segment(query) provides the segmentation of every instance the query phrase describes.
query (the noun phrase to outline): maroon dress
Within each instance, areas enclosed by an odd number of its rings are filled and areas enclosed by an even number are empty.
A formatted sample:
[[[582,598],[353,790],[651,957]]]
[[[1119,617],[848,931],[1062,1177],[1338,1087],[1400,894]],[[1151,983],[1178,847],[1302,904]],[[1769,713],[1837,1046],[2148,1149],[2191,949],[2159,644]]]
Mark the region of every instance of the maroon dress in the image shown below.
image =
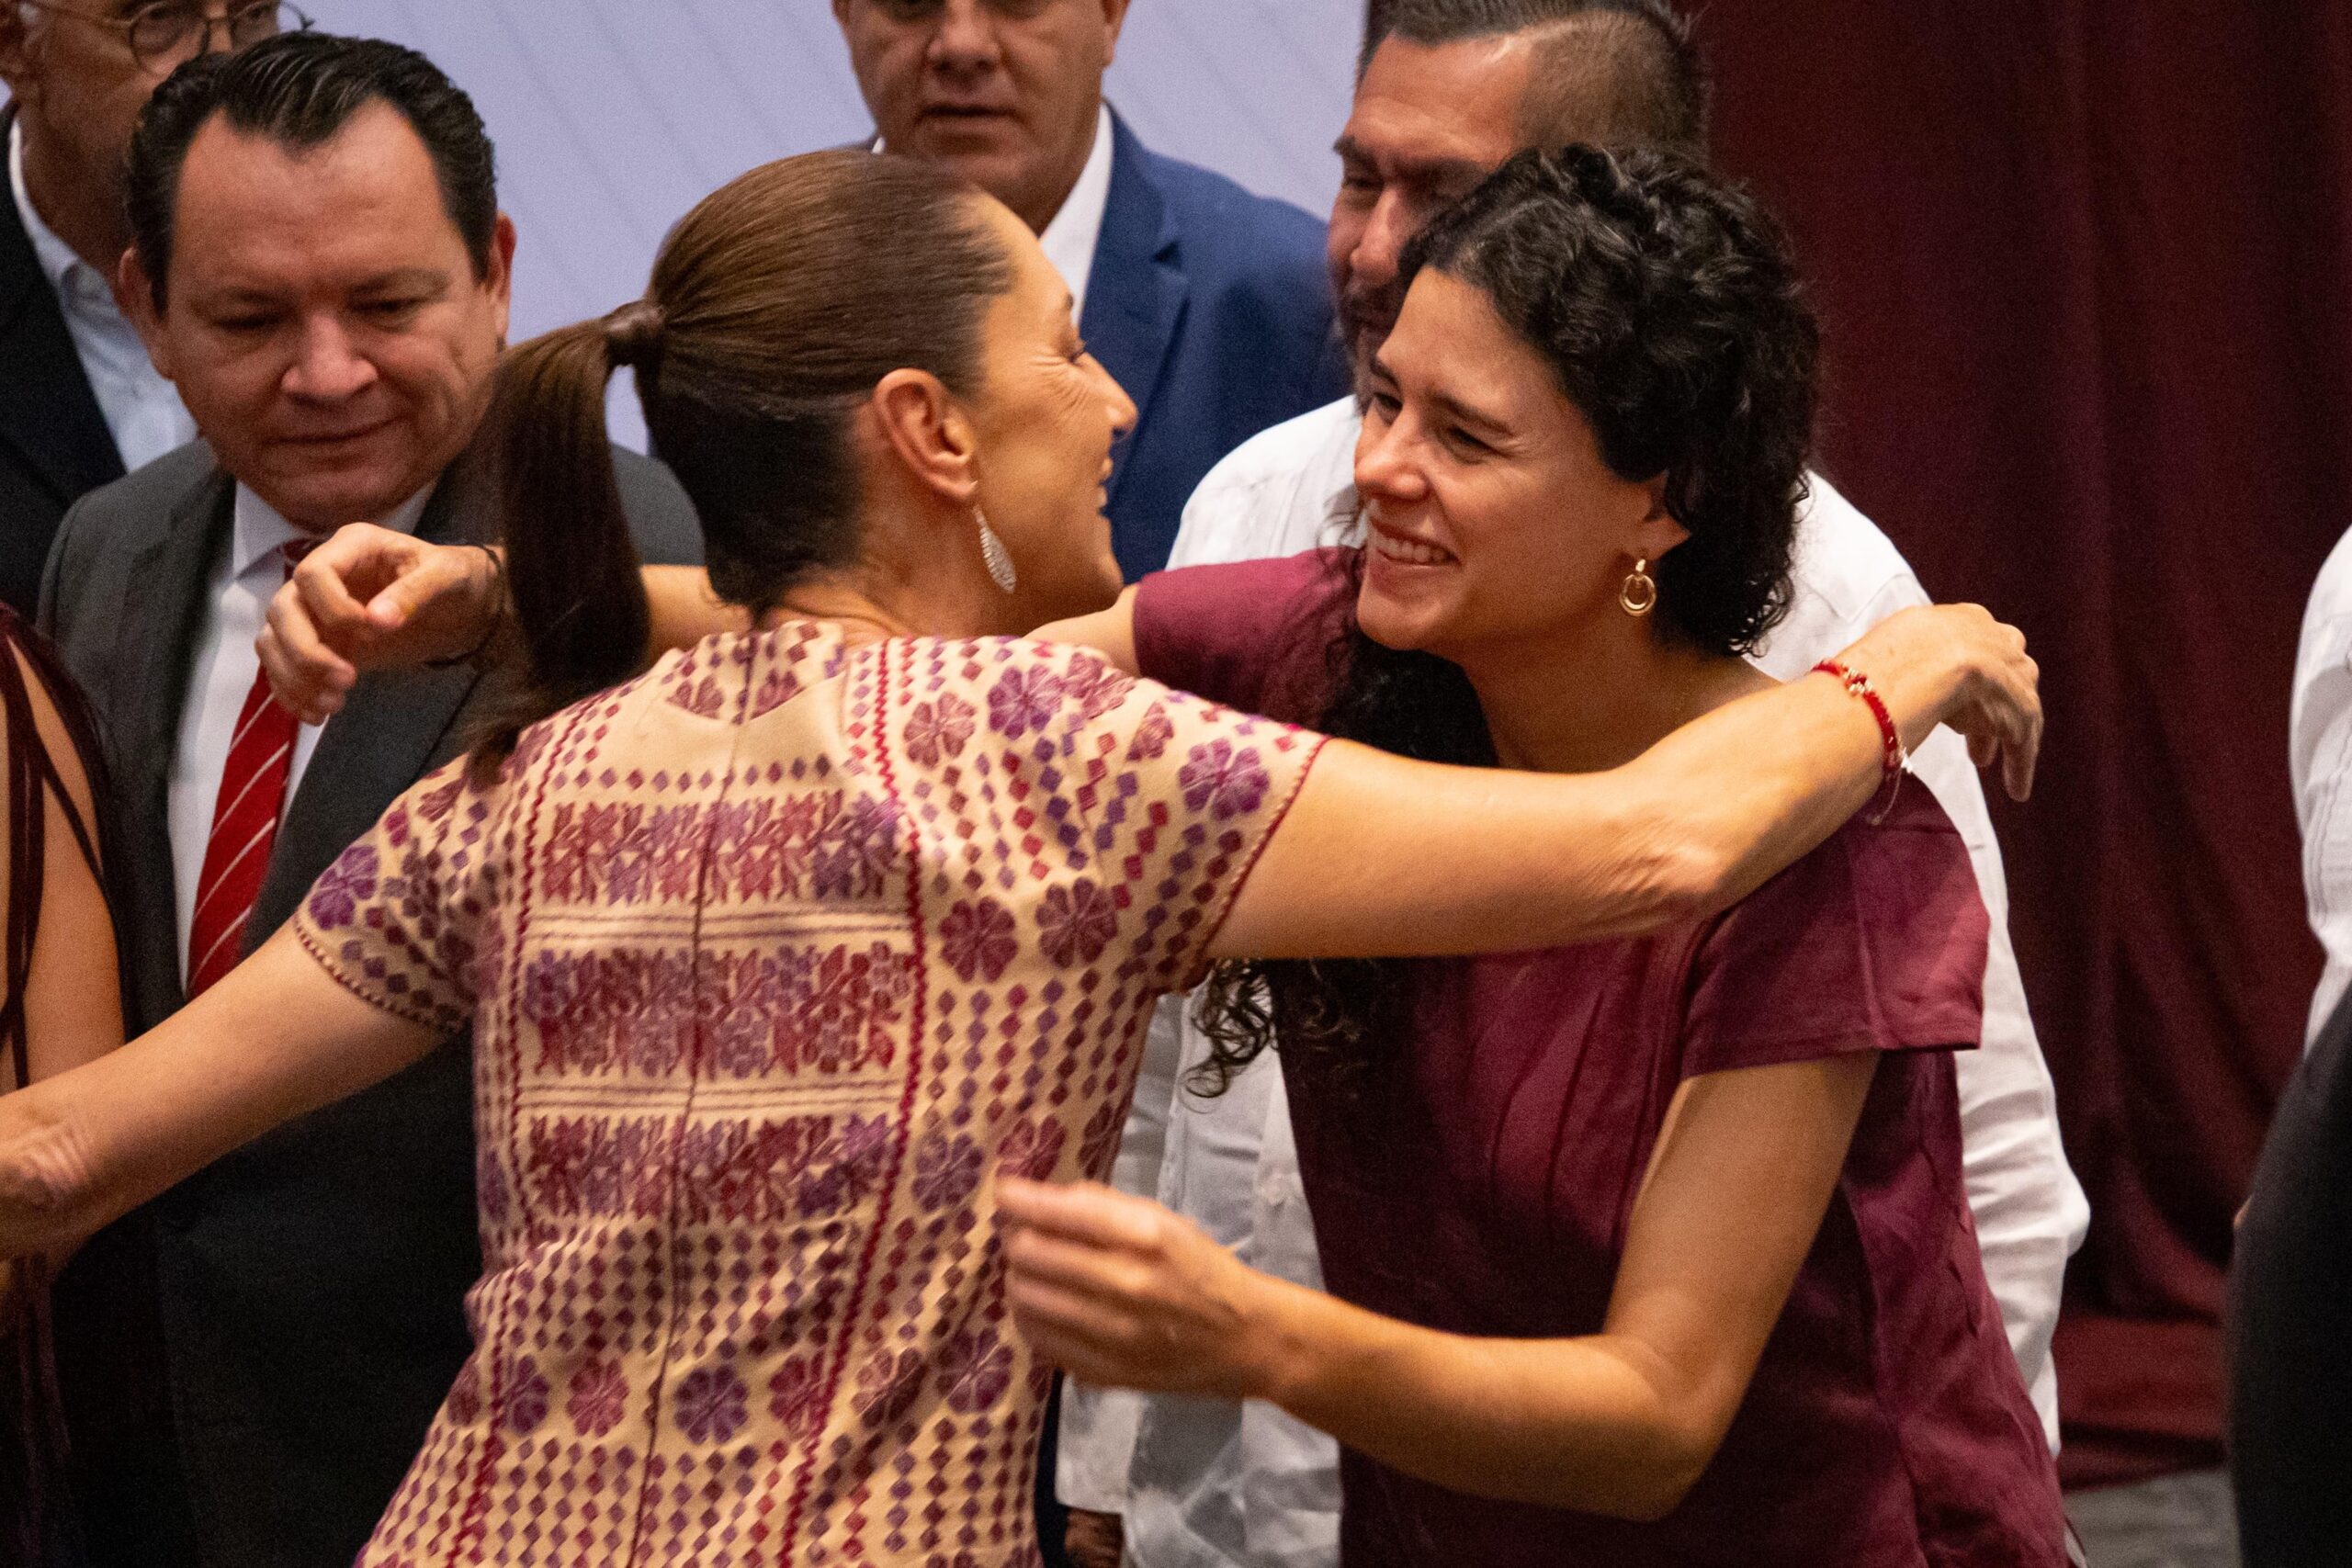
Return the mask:
[[[1403,1094],[1364,1095],[1304,1052],[1284,1059],[1301,1165],[1329,1291],[1368,1309],[1453,1334],[1536,1338],[1590,1335],[1602,1328],[1634,1204],[1668,1106],[1681,1081],[1703,1074],[1873,1051],[1881,1056],[1838,1189],[1724,1445],[1679,1508],[1656,1525],[1486,1500],[1426,1483],[1343,1450],[1342,1558],[1348,1568],[1672,1563],[1816,1568],[2064,1563],[2064,1524],[2053,1465],[1985,1282],[1963,1187],[1952,1051],[1977,1042],[1987,921],[1962,842],[1928,791],[1912,787],[1883,826],[1853,823],[1726,914],[1650,937],[1475,961],[1429,960],[1415,964],[1416,1031]],[[1353,611],[1344,580],[1321,555],[1164,573],[1143,583],[1135,612],[1138,663],[1150,677],[1281,719],[1313,721],[1329,678],[1328,640]]]

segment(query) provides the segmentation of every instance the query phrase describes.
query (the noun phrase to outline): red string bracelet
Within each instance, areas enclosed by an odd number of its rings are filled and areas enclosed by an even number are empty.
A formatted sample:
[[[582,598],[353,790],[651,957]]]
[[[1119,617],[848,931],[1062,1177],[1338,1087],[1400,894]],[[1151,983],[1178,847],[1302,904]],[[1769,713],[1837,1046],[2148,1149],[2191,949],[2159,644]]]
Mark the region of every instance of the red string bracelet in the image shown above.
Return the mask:
[[[1867,705],[1880,728],[1883,740],[1883,766],[1885,782],[1884,794],[1876,810],[1865,819],[1873,827],[1883,823],[1893,810],[1909,758],[1892,715],[1866,675],[1851,670],[1836,660],[1824,660],[1814,667],[1814,672],[1828,673],[1838,680],[1848,691]]]

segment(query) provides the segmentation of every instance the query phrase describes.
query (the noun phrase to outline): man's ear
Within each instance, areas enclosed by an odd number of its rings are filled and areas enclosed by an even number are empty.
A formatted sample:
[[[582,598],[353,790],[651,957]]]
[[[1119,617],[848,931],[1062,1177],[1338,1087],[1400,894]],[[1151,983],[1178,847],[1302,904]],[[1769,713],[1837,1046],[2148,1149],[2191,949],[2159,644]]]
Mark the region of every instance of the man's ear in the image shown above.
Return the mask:
[[[175,381],[161,312],[158,308],[153,282],[135,246],[126,250],[115,274],[114,289],[118,306],[138,332],[159,375]]]
[[[964,410],[937,377],[922,370],[899,369],[883,378],[871,395],[870,407],[881,437],[915,483],[959,508],[974,505],[978,495],[977,433]]]
[[[511,306],[514,260],[518,241],[516,225],[509,215],[502,211],[498,216],[489,249],[488,269],[481,284],[491,294],[495,304],[499,339],[503,344],[507,336]]]
[[[1105,62],[1105,68],[1115,61],[1117,47],[1131,0],[1102,0],[1107,34]]]

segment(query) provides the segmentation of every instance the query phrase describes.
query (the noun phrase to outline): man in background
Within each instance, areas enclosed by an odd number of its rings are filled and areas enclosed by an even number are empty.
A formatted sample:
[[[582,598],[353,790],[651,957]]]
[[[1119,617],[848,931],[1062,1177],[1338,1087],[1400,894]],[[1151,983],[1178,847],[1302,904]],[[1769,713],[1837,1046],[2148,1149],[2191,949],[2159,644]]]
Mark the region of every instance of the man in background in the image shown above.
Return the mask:
[[[118,290],[157,366],[178,387],[203,438],[83,499],[62,524],[43,589],[43,622],[96,708],[112,761],[127,1023],[152,1029],[277,930],[323,869],[411,784],[462,749],[481,689],[469,666],[369,676],[324,728],[302,726],[269,698],[254,645],[268,603],[308,545],[360,519],[447,542],[492,536],[496,502],[468,460],[507,330],[514,225],[498,210],[492,148],[473,104],[424,57],[392,45],[303,32],[187,65],[157,89],[133,140],[128,185],[134,243]],[[345,1568],[369,1536],[471,1348],[462,1300],[479,1275],[469,1043],[459,1040],[384,1084],[254,1142],[98,1235],[61,1280],[55,1314],[82,1520],[96,1568]],[[623,501],[648,560],[699,559],[693,511],[665,469],[616,452]]]
[[[124,0],[0,0],[0,77],[10,96],[0,120],[7,161],[8,199],[0,200],[0,602],[31,616],[44,563],[60,518],[79,496],[188,442],[196,431],[175,389],[153,368],[139,336],[116,304],[110,281],[130,240],[123,181],[132,127],[154,86],[187,58],[214,50],[240,48],[278,32],[293,8],[266,0],[187,0],[182,4],[135,6]]]
[[[1329,222],[1329,262],[1347,340],[1358,366],[1369,362],[1402,307],[1398,261],[1408,240],[1518,150],[1580,141],[1705,156],[1707,88],[1689,28],[1667,0],[1373,0],[1351,116],[1338,142],[1344,179]],[[1083,1568],[1109,1568],[1124,1553],[1138,1568],[1328,1568],[1335,1562],[1339,1483],[1330,1439],[1271,1407],[1082,1392],[1069,1402],[1058,1478]],[[1915,768],[1964,835],[1992,919],[1982,1049],[1958,1055],[1966,1180],[1987,1277],[2051,1443],[2057,1443],[2056,1387],[2049,1352],[2066,1260],[2083,1238],[2088,1209],[2063,1153],[2053,1099],[2007,934],[2006,881],[1980,783],[1957,737],[1942,731],[1915,755]],[[1255,1267],[1319,1288],[1319,1269],[1277,1064],[1261,1057],[1219,1099],[1200,1100],[1179,1086],[1208,1049],[1170,1001],[1157,1017],[1115,1180],[1185,1213]],[[1171,566],[1286,555],[1330,541],[1353,526],[1357,405],[1346,399],[1262,434],[1217,466],[1188,505]],[[1791,612],[1757,660],[1769,674],[1790,679],[1926,593],[1890,541],[1817,474],[1799,522]]]
[[[1088,348],[1136,402],[1138,422],[1115,450],[1108,508],[1117,556],[1129,580],[1165,565],[1185,501],[1209,468],[1245,438],[1345,392],[1347,377],[1336,348],[1320,227],[1306,212],[1249,193],[1225,177],[1148,151],[1102,99],[1102,85],[1128,7],[1127,0],[832,0],[882,149],[940,161],[995,196],[1031,226],[1071,289]]]

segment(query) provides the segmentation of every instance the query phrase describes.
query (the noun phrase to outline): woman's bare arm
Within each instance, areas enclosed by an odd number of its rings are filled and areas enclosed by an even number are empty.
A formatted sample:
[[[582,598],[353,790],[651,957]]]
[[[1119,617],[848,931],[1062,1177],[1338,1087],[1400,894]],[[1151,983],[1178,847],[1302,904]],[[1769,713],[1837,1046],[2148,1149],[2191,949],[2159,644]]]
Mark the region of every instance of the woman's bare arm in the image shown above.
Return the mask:
[[[1040,1352],[1087,1382],[1214,1397],[1267,1399],[1393,1468],[1471,1495],[1648,1520],[1668,1514],[1710,1463],[1737,1409],[1833,1192],[1872,1073],[1874,1055],[1724,1072],[1690,1080],[1676,1094],[1634,1213],[1602,1332],[1561,1341],[1488,1339],[1445,1334],[1389,1319],[1246,1268],[1187,1221],[1153,1203],[1098,1187],[1052,1188],[1006,1179],[999,1188],[1001,1211],[1017,1228],[1008,1246],[1010,1296],[1020,1329]]]
[[[1211,944],[1214,957],[1443,954],[1534,948],[1652,931],[1726,907],[1817,845],[1870,799],[1882,783],[1882,737],[1869,709],[1832,677],[1817,675],[1728,705],[1681,728],[1636,761],[1602,774],[1550,775],[1434,766],[1335,742],[1326,748]],[[1912,745],[1946,721],[1968,735],[1980,761],[2002,761],[2013,794],[2030,790],[2041,725],[2035,671],[2017,633],[1966,607],[1903,612],[1841,656],[1850,667],[1869,673]]]
[[[86,1235],[265,1131],[375,1083],[422,1057],[440,1038],[425,1028],[378,1010],[338,985],[288,931],[282,931],[216,986],[151,1032],[105,1056],[0,1100],[0,1257],[21,1257]]]
[[[85,859],[68,820],[66,804],[43,790],[42,879],[39,921],[23,1008],[29,1076],[36,1082],[68,1071],[120,1046],[124,1036],[114,930],[99,877]],[[82,823],[95,836],[97,807],[71,733],[33,665],[14,649],[38,734]],[[9,866],[0,856],[0,908],[7,904]],[[0,1058],[0,1090],[15,1088],[12,1066]]]

